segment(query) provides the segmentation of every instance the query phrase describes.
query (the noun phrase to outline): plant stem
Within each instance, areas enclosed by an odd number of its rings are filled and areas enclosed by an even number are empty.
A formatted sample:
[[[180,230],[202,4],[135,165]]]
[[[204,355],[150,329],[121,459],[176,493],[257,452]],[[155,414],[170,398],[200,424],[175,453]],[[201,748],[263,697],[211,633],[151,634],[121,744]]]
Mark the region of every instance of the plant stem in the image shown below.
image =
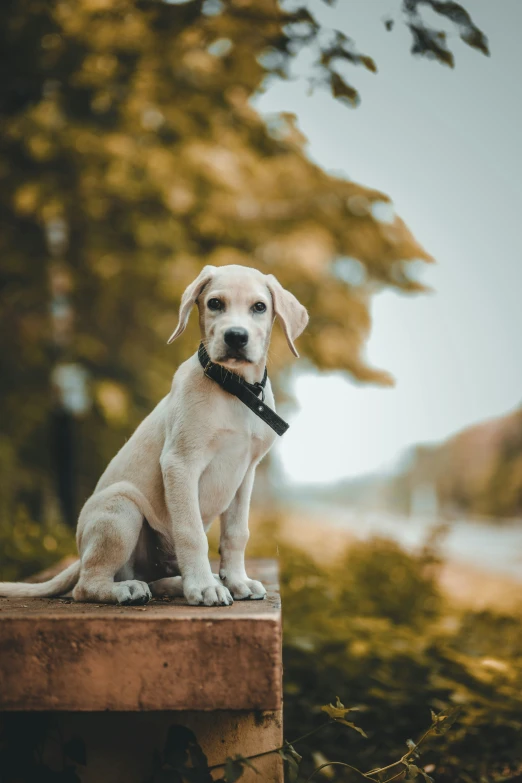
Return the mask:
[[[255,759],[268,755],[282,751],[302,741],[315,734],[327,726],[336,723],[336,721],[332,719],[324,723],[307,733],[297,738],[291,742],[284,742],[282,746],[246,757],[248,760]],[[209,771],[224,767],[227,763],[225,762],[209,767]]]
[[[383,782],[386,783],[392,783],[390,782],[396,779],[402,775],[405,774],[406,770],[404,769],[403,769],[398,772],[398,773],[394,775],[390,778]]]
[[[406,767],[408,761],[414,753],[432,732],[437,724],[432,724],[423,734],[416,744],[403,755],[401,759],[386,766],[364,772],[344,762],[327,762],[315,769],[305,783],[309,783],[319,771],[327,767],[334,766],[341,766],[349,769],[355,772],[363,778],[376,783],[372,776],[380,774],[401,764]],[[274,753],[278,753],[302,741],[315,734],[327,726],[337,723],[334,718],[290,742],[285,742],[282,746],[249,756],[244,759],[251,760],[263,757]],[[383,783],[389,783],[404,774],[405,770],[401,770]],[[210,771],[227,766],[225,762],[208,767]]]
[[[309,783],[315,776],[318,772],[327,767],[334,766],[341,766],[349,769],[355,772],[365,779],[373,782],[371,783],[375,783],[374,778],[370,778],[364,773],[355,767],[343,762],[338,762],[334,761],[324,763],[315,769],[310,776],[306,779],[305,783]]]
[[[397,761],[384,767],[374,769],[367,772],[366,775],[372,775],[379,774],[400,764],[406,764],[408,760],[432,732],[436,724],[432,724],[424,733],[415,745]],[[388,780],[392,780],[399,776],[403,772],[401,772]]]

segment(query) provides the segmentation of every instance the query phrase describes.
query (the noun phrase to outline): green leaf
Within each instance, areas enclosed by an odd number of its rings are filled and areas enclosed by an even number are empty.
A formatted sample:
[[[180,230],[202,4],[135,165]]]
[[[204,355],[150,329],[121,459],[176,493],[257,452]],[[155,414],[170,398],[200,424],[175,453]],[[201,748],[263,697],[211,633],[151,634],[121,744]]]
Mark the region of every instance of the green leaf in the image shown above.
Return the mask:
[[[347,721],[345,717],[353,708],[345,708],[337,695],[335,705],[332,704],[324,705],[321,708],[331,719],[348,727],[356,731],[364,737],[368,737],[362,729],[351,722]]]
[[[467,44],[473,48],[480,50],[484,55],[490,56],[488,40],[484,34],[473,22],[469,14],[462,5],[455,2],[448,2],[448,0],[428,0],[429,4],[435,12],[447,18],[455,24],[459,29],[461,39]]]
[[[462,707],[457,707],[451,710],[442,712],[437,715],[431,714],[434,721],[434,732],[438,735],[443,735],[451,728],[458,718],[461,712]]]
[[[407,767],[407,780],[414,780],[421,776],[426,783],[434,783],[433,779],[421,768],[414,764],[408,764]]]
[[[308,9],[304,7],[300,7],[294,12],[290,15],[289,20],[293,23],[302,22],[310,24],[312,27],[317,28],[318,24],[316,20]]]
[[[242,763],[252,769],[256,774],[260,774],[258,769],[257,769],[249,758],[238,755],[235,758],[241,760]]]
[[[408,739],[407,741],[406,739],[406,744],[410,753],[411,753],[414,758],[418,758],[420,757],[420,753],[416,744],[412,739]]]
[[[370,72],[377,73],[377,66],[374,60],[370,56],[364,55],[360,55],[360,61]]]
[[[298,764],[302,761],[302,757],[295,749],[291,744],[287,744],[284,749],[285,753],[293,757]]]
[[[354,107],[358,105],[359,101],[359,95],[356,89],[346,83],[342,77],[337,72],[332,72],[330,76],[330,83],[332,95],[337,99]]]
[[[227,758],[225,764],[224,779],[225,783],[233,783],[242,777],[244,770],[244,766],[239,760],[231,758]]]
[[[352,708],[347,708],[343,705],[338,696],[337,695],[335,705],[331,704],[323,705],[320,710],[324,711],[332,720],[344,719],[349,712],[350,712]]]
[[[368,738],[366,734],[363,729],[359,727],[352,722],[349,722],[343,719],[338,719],[337,722],[350,728],[354,730],[359,733],[359,734],[365,738]]]
[[[295,750],[292,746],[288,746],[278,751],[284,762],[285,770],[285,780],[289,783],[295,783],[299,776],[299,764],[302,758]]]
[[[234,783],[243,776],[245,766],[247,766],[259,774],[259,772],[249,759],[239,754],[233,757],[228,757],[226,760],[224,775],[224,779],[225,783]]]

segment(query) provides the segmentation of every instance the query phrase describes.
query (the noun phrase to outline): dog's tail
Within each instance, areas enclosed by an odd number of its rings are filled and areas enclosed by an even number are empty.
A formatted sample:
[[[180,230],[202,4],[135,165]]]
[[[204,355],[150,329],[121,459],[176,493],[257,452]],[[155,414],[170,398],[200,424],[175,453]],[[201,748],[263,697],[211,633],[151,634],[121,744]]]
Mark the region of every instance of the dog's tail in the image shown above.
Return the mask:
[[[65,594],[75,586],[78,580],[80,572],[80,561],[78,560],[72,564],[59,574],[53,578],[43,583],[4,582],[0,582],[0,597],[19,598],[48,597],[58,596]]]

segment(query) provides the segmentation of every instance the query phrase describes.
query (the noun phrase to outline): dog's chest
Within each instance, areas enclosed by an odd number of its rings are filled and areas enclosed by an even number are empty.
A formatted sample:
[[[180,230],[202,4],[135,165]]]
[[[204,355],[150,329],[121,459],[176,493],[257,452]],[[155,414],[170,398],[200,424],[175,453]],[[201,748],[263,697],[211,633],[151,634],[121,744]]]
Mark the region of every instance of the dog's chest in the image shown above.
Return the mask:
[[[243,481],[248,470],[252,464],[257,462],[268,450],[273,442],[272,436],[266,432],[266,425],[260,426],[256,423],[248,432],[222,431],[216,435],[216,444],[217,448],[215,454],[201,476],[199,486],[199,495],[200,507],[203,521],[207,524],[229,507]]]

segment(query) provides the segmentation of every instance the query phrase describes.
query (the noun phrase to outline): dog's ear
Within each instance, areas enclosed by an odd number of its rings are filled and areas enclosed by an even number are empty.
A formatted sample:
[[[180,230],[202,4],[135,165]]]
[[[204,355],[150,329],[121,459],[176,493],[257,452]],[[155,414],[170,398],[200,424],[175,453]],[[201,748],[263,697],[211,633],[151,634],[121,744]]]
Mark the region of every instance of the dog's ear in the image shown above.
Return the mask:
[[[297,358],[299,355],[294,344],[294,340],[304,331],[309,319],[307,311],[300,303],[293,294],[283,288],[276,278],[271,274],[267,276],[267,285],[272,297],[275,314],[281,321],[290,349]]]
[[[215,273],[216,267],[211,265],[206,265],[202,270],[196,279],[187,287],[182,296],[180,305],[178,325],[173,333],[168,340],[168,344],[172,343],[174,340],[182,334],[186,327],[191,310],[202,290],[210,281]]]

